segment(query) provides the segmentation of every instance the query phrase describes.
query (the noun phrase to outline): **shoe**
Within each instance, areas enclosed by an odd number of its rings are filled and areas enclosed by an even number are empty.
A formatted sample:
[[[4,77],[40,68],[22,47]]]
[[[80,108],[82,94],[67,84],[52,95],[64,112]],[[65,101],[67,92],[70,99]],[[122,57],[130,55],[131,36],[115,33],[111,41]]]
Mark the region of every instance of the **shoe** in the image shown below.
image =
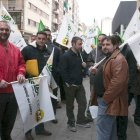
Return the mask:
[[[85,123],[78,123],[77,121],[76,125],[80,127],[89,128],[91,127],[90,124],[83,122]]]
[[[31,134],[32,133],[29,133],[25,134],[25,136],[26,140],[34,140]]]
[[[51,121],[52,123],[57,124],[59,122],[57,121],[59,120],[55,119]]]
[[[68,124],[68,129],[73,132],[76,132],[77,130],[75,126],[75,124]]]
[[[44,132],[36,132],[36,135],[41,135],[48,136],[52,135],[52,133],[46,130],[42,131]]]
[[[93,122],[93,121],[92,117],[86,117],[85,122],[88,123]]]

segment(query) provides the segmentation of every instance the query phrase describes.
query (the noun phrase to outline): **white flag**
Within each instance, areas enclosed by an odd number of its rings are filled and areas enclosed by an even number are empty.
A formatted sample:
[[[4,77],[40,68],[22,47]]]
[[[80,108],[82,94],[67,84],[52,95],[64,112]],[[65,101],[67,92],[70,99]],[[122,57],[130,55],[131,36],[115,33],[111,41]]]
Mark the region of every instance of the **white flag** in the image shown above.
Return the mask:
[[[66,47],[70,48],[71,46],[71,38],[72,40],[73,36],[78,35],[77,30],[74,25],[70,19],[68,15],[65,15],[64,20],[63,18],[62,24],[57,37],[56,42]]]
[[[137,60],[138,65],[140,65],[140,33],[138,33],[134,35],[127,40],[126,43],[128,43],[134,55],[136,60]]]
[[[140,30],[140,13],[138,9],[137,8],[133,16],[126,29],[123,36],[123,39],[126,40],[128,39],[135,34]]]
[[[49,89],[48,87],[47,80],[46,76],[42,77],[41,79],[41,77],[29,79],[23,84],[18,84],[17,82],[13,83],[12,84],[16,98],[19,108],[24,125],[24,131],[25,133],[29,130],[33,128],[39,124],[43,122],[49,121],[55,119],[52,105],[50,97]]]
[[[98,27],[96,22],[94,22],[94,25],[88,28],[86,31],[84,42],[83,48],[86,52],[88,54],[92,51],[93,47],[95,47],[97,45],[96,42],[95,37],[98,36]]]

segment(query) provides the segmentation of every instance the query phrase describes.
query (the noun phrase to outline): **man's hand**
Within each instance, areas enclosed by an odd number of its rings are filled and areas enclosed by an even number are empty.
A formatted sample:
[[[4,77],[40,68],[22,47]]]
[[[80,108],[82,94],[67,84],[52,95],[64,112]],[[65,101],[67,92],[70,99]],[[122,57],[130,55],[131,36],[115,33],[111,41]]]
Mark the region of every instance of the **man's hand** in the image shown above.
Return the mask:
[[[21,84],[25,82],[26,80],[24,75],[20,74],[17,76],[17,81]]]
[[[96,74],[97,70],[97,68],[91,67],[90,66],[89,70],[91,73]]]
[[[4,81],[6,80],[1,80],[0,84],[0,88],[6,88],[8,86],[8,82]]]
[[[83,69],[84,68],[86,68],[87,64],[84,62],[82,62]]]

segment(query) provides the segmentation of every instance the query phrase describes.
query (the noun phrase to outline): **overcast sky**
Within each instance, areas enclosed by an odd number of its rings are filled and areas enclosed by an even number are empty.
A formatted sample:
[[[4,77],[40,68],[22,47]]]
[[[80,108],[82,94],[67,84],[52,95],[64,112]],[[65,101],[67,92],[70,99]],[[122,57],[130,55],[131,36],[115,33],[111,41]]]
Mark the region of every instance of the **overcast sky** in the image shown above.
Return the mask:
[[[86,25],[91,25],[93,23],[94,19],[94,17],[99,24],[100,24],[101,19],[106,18],[104,17],[108,17],[113,18],[114,15],[120,2],[121,1],[125,1],[123,0],[77,0],[77,1],[79,5],[79,10],[80,18],[82,22],[86,23]],[[137,1],[135,0],[126,0],[129,1]]]

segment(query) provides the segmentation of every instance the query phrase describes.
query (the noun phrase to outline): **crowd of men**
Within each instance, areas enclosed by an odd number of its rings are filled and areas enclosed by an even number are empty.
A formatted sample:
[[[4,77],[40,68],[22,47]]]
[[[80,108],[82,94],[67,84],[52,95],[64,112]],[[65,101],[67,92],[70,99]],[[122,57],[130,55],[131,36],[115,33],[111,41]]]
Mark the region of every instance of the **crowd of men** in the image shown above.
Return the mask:
[[[126,44],[121,50],[119,47],[122,42],[120,37],[117,35],[106,36],[105,34],[100,34],[98,37],[98,46],[92,50],[89,54],[84,57],[85,52],[84,52],[82,47],[83,43],[81,38],[76,36],[73,37],[71,43],[71,48],[69,49],[56,43],[51,41],[51,30],[46,29],[37,33],[29,44],[20,52],[17,47],[8,41],[9,36],[11,31],[8,23],[4,21],[0,21],[0,92],[0,134],[1,140],[12,140],[11,134],[15,121],[17,113],[17,102],[10,82],[17,81],[21,83],[25,82],[25,78],[28,78],[36,76],[27,72],[25,65],[28,60],[36,60],[38,64],[38,75],[41,73],[45,65],[53,50],[54,50],[54,55],[52,69],[52,74],[57,84],[60,89],[61,99],[66,101],[66,110],[68,129],[73,132],[77,131],[77,126],[84,127],[85,129],[91,127],[89,123],[93,121],[88,106],[98,104],[98,113],[96,125],[96,129],[97,135],[96,140],[127,140],[128,109],[129,104],[130,105],[133,98],[135,99],[136,107],[134,115],[134,122],[140,127],[140,77],[139,66],[137,66],[137,62],[128,44]],[[82,83],[83,81],[83,72],[87,71],[88,69],[90,80],[90,88],[91,96],[87,107],[86,93]],[[50,136],[52,133],[45,129],[44,123],[42,123],[35,127],[36,135],[41,135]],[[34,140],[30,129],[25,135],[26,140]],[[56,114],[57,103],[56,99],[51,98],[54,112]],[[74,114],[74,100],[76,99],[78,106],[77,118]],[[58,88],[53,89],[53,94],[57,97]],[[104,58],[104,60],[96,67],[93,66]],[[51,121],[57,123],[57,119]]]

